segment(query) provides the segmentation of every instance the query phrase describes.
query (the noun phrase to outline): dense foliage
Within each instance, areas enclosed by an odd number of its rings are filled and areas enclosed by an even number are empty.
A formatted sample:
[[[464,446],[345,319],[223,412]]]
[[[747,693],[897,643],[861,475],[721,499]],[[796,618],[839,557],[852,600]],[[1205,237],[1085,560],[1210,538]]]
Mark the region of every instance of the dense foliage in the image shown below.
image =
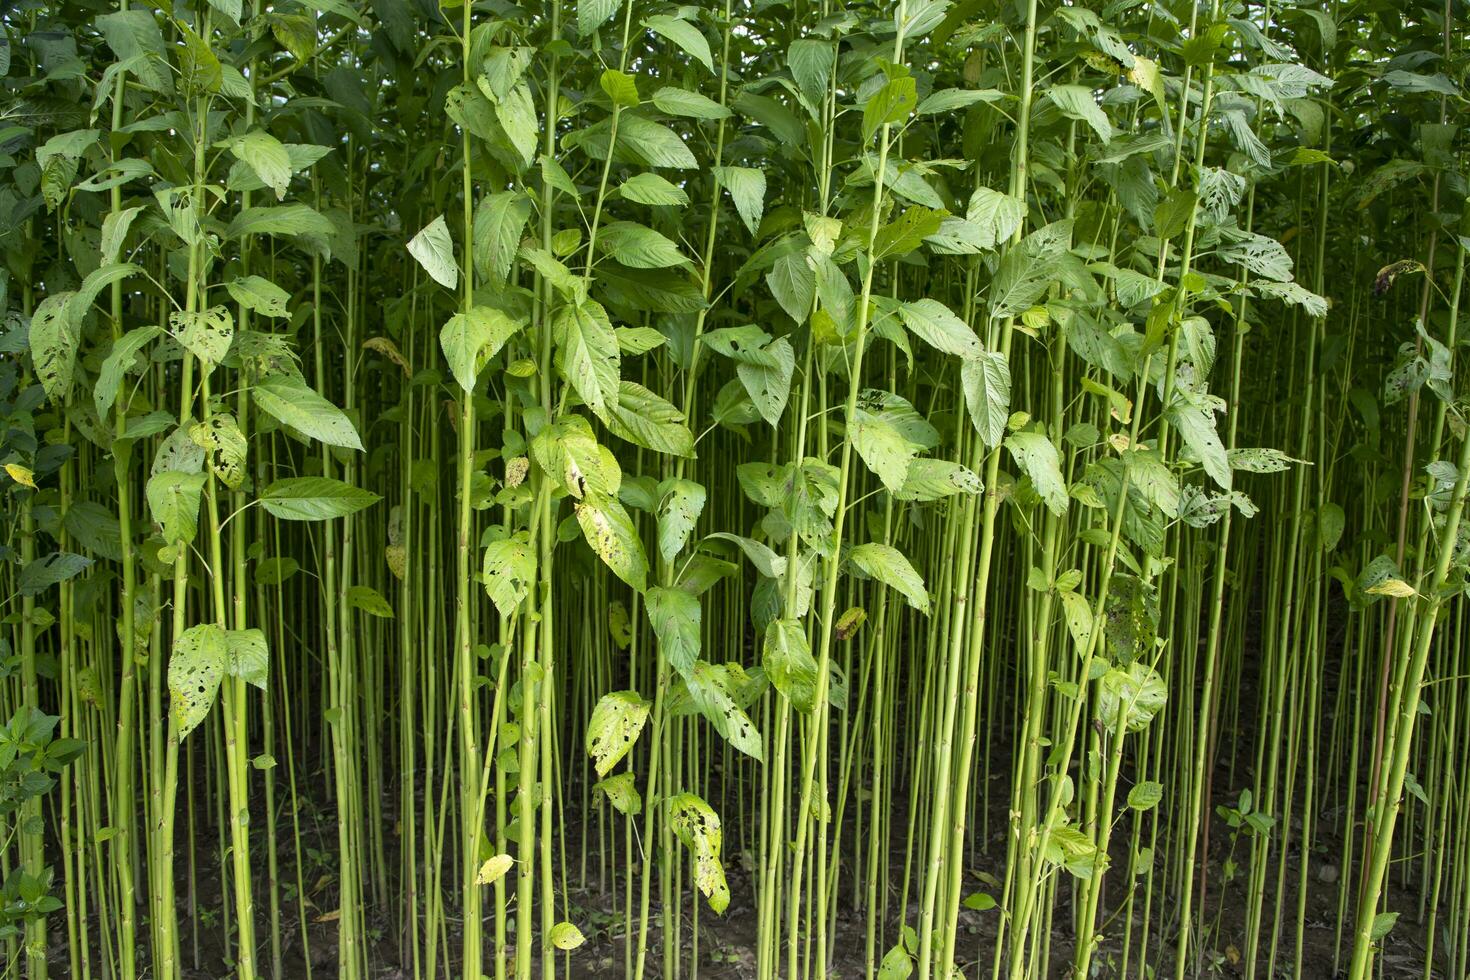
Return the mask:
[[[1465,976],[1470,958],[1470,704],[1466,388],[1455,372],[1466,255],[1465,2],[1092,2],[511,0],[213,0],[161,5],[21,1],[3,13],[0,132],[0,598],[0,976],[540,976],[979,977],[1248,975]]]

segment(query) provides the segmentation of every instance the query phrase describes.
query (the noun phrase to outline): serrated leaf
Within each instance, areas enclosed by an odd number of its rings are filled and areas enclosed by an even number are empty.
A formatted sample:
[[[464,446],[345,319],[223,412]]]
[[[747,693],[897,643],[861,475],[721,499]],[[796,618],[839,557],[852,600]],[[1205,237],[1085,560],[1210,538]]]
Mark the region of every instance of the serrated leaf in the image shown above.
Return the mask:
[[[718,166],[711,169],[715,177],[729,193],[737,212],[752,235],[756,234],[762,216],[767,185],[765,172],[757,168],[726,166]]]
[[[587,726],[586,749],[593,760],[595,770],[599,778],[604,777],[632,749],[648,718],[651,705],[634,691],[619,691],[604,695],[595,706]]]
[[[636,591],[641,593],[645,589],[648,565],[642,542],[630,517],[620,501],[615,498],[589,492],[582,500],[575,502],[575,513],[585,538],[594,551],[617,576]]]
[[[705,505],[706,497],[705,487],[696,482],[685,479],[669,479],[660,484],[657,508],[659,553],[665,562],[671,562],[686,543]]]
[[[981,343],[971,328],[943,304],[934,299],[924,298],[899,305],[899,314],[906,327],[931,346],[945,353],[967,358],[978,358],[983,352]]]
[[[330,445],[362,451],[364,447],[358,434],[350,419],[338,408],[296,377],[289,375],[273,375],[256,382],[251,391],[256,405],[277,420],[308,437]]]
[[[486,546],[483,562],[484,585],[489,596],[502,616],[511,617],[529,592],[535,580],[537,563],[534,549],[522,535],[493,542]]]
[[[445,220],[442,214],[436,217],[408,242],[407,249],[433,280],[450,290],[457,289],[459,270],[454,255],[454,246]]]
[[[258,499],[266,511],[279,519],[312,521],[330,519],[349,515],[369,507],[380,499],[379,495],[335,479],[323,477],[293,477],[277,480],[262,491]]]
[[[1060,455],[1048,437],[1040,432],[1024,431],[1014,433],[1005,440],[1005,445],[1018,465],[1031,481],[1036,491],[1051,512],[1059,516],[1066,512],[1068,504],[1067,488],[1060,467]]]
[[[638,383],[624,380],[618,383],[616,401],[605,406],[603,421],[611,432],[623,439],[653,451],[686,458],[695,457],[694,437],[685,423],[685,415],[666,400]]]
[[[505,875],[514,865],[514,859],[507,854],[497,854],[485,860],[481,865],[476,875],[476,883],[480,885],[489,885],[493,884]]]
[[[288,305],[291,297],[286,291],[268,280],[256,275],[249,275],[232,280],[226,284],[227,291],[236,302],[245,308],[268,317],[286,318],[291,315]]]
[[[494,307],[474,306],[467,311],[454,314],[440,331],[440,345],[454,378],[464,391],[471,392],[476,388],[479,373],[487,362],[525,325]]]
[[[701,643],[701,607],[698,598],[683,589],[659,586],[648,589],[645,597],[648,615],[658,642],[659,655],[682,676],[689,677],[698,659]]]
[[[256,128],[230,141],[230,149],[234,156],[250,168],[263,184],[275,192],[277,200],[283,199],[289,186],[293,170],[290,158],[284,146],[274,136]]]
[[[687,54],[705,67],[710,72],[714,71],[711,51],[708,42],[696,26],[688,21],[665,15],[653,15],[644,19],[643,25],[649,29],[673,42]]]
[[[852,548],[847,555],[847,560],[867,575],[896,590],[904,596],[909,605],[927,615],[930,609],[930,599],[921,577],[908,560],[897,548],[881,543],[865,543]]]
[[[857,407],[848,423],[848,437],[868,468],[877,475],[887,490],[896,494],[901,492],[907,479],[908,466],[917,452],[895,425],[883,417]]]
[[[553,322],[553,333],[557,342],[562,373],[585,403],[598,415],[605,415],[610,404],[615,402],[619,394],[620,355],[616,335],[605,311],[600,304],[590,300],[584,303],[564,305],[558,312]]]
[[[793,619],[775,619],[767,626],[763,644],[762,665],[773,686],[791,702],[792,707],[803,713],[811,712],[816,705],[818,676],[818,666],[801,623]]]

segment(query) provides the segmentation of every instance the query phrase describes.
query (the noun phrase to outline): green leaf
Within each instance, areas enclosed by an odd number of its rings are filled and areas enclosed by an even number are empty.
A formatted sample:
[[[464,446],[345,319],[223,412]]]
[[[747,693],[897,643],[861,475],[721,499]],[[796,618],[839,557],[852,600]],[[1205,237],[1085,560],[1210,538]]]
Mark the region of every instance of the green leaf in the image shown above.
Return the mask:
[[[254,577],[256,582],[263,585],[280,585],[300,570],[299,564],[294,558],[278,556],[262,560],[257,567]]]
[[[600,76],[600,86],[615,106],[626,107],[636,107],[641,102],[636,83],[633,77],[615,69],[605,69]]]
[[[920,102],[915,111],[919,115],[928,115],[954,112],[982,102],[996,102],[1006,97],[1003,93],[994,89],[971,90],[967,89],[948,88],[935,91]]]
[[[662,112],[671,115],[698,119],[713,120],[725,119],[733,115],[729,109],[717,102],[699,93],[674,87],[663,87],[655,92],[652,98],[653,105]],[[620,137],[624,134],[620,130]]]
[[[23,596],[39,595],[51,587],[74,577],[93,565],[93,560],[81,555],[64,552],[57,552],[28,562],[22,567],[16,580],[17,591]]]
[[[682,676],[689,677],[698,659],[701,643],[701,607],[698,598],[683,589],[659,586],[648,589],[645,598],[648,615],[657,639],[660,656]]]
[[[616,335],[606,312],[599,303],[589,300],[579,304],[566,304],[557,311],[552,326],[558,349],[560,371],[586,404],[599,416],[606,417],[610,406],[616,404],[619,397],[620,354]]]
[[[902,304],[899,308],[899,314],[906,327],[931,346],[945,353],[967,358],[979,358],[983,352],[980,341],[971,328],[943,304],[936,300],[924,298]]]
[[[636,382],[619,381],[616,401],[607,405],[603,421],[611,432],[623,439],[653,451],[686,458],[695,457],[694,437],[685,423],[685,416],[669,402]]]
[[[1087,123],[1104,143],[1109,142],[1113,137],[1113,129],[1109,120],[1095,99],[1091,89],[1082,85],[1052,85],[1047,94],[1050,100],[1066,117]]]
[[[1230,490],[1232,482],[1230,460],[1217,432],[1214,414],[1210,407],[1193,404],[1180,398],[1169,410],[1168,415],[1195,456],[1199,459],[1207,474],[1223,489]]]
[[[748,167],[717,166],[712,168],[715,178],[730,194],[737,212],[752,235],[756,234],[762,216],[767,185],[765,174],[762,170]]]
[[[101,260],[105,265],[117,262],[124,242],[134,220],[144,210],[140,205],[116,211],[110,212],[103,222],[100,243],[100,252]]]
[[[359,450],[365,449],[351,420],[343,412],[297,378],[290,375],[271,375],[257,382],[251,390],[256,405],[277,420],[308,437],[330,445]]]
[[[945,211],[922,207],[909,207],[895,220],[883,225],[875,238],[873,251],[876,258],[891,258],[904,255],[919,247],[924,241],[939,232],[947,215]]]
[[[380,499],[379,495],[335,479],[323,477],[294,477],[277,480],[259,494],[259,501],[266,511],[279,519],[310,521],[331,519],[356,513],[375,503]]]
[[[118,59],[129,64],[129,68],[143,87],[170,97],[174,92],[173,76],[166,59],[164,39],[152,9],[131,8],[97,16],[94,21]]]
[[[656,269],[685,264],[687,260],[671,240],[650,228],[632,221],[611,221],[606,224],[600,233],[599,240],[608,253],[621,264],[635,269]]]
[[[643,25],[649,29],[673,42],[691,57],[703,65],[710,72],[714,71],[710,47],[706,39],[696,26],[685,20],[665,15],[655,15],[644,18]]]
[[[884,417],[861,408],[856,408],[848,423],[848,437],[868,468],[878,476],[889,493],[901,493],[906,481],[910,462],[916,454],[916,449],[893,423]]]
[[[577,0],[577,23],[578,33],[584,37],[595,31],[622,7],[623,0]]]
[[[1375,942],[1384,938],[1393,930],[1400,914],[1399,912],[1383,912],[1374,916],[1370,931],[1370,939]]]
[[[1009,415],[1011,392],[1011,379],[1008,362],[998,351],[984,351],[974,358],[966,360],[961,364],[961,382],[970,419],[983,444],[988,448],[993,448],[1001,443]]]
[[[373,617],[392,619],[395,615],[392,606],[377,590],[365,585],[349,586],[344,595],[347,605],[351,608],[360,609]]]
[[[220,92],[223,76],[222,66],[207,40],[201,37],[179,20],[174,19],[174,26],[184,42],[182,47],[175,50],[179,66],[179,86],[185,96],[191,98]]]
[[[522,234],[531,213],[532,200],[522,191],[504,191],[482,197],[475,213],[472,227],[473,239],[472,249],[474,266],[478,275],[497,284],[504,284],[509,276]]]
[[[867,575],[896,590],[904,596],[909,605],[923,613],[928,614],[930,607],[929,597],[921,577],[908,560],[899,550],[889,545],[880,543],[865,543],[852,548],[847,555],[847,560]]]
[[[1067,488],[1060,467],[1060,457],[1058,451],[1047,436],[1038,431],[1015,432],[1005,440],[1005,445],[1018,465],[1031,481],[1036,491],[1051,512],[1059,516],[1066,512],[1068,504]]]
[[[453,290],[457,288],[459,272],[454,253],[454,246],[445,220],[442,214],[436,217],[408,242],[407,249],[433,280],[446,288]]]
[[[518,156],[522,167],[528,167],[535,160],[538,147],[538,117],[533,97],[527,82],[523,81],[516,85],[493,106],[503,134],[502,142],[508,143]]]
[[[1070,248],[1071,220],[1064,220],[1041,228],[1026,236],[1017,246],[1006,251],[990,288],[991,317],[1000,319],[1018,314],[1032,306],[1043,294],[1052,281],[1062,258]]]
[[[793,619],[775,619],[767,626],[763,646],[762,665],[773,686],[788,699],[796,710],[805,713],[811,712],[817,704],[818,665],[811,652],[807,636],[800,622]]]
[[[646,585],[647,561],[642,542],[630,517],[621,503],[616,498],[590,493],[575,504],[575,513],[585,538],[594,551],[617,576],[637,592],[643,592]]]
[[[71,389],[80,337],[80,326],[69,314],[70,302],[76,293],[64,292],[50,295],[41,301],[33,313],[29,330],[29,343],[33,366],[48,397],[55,403],[62,403]]]
[[[1153,213],[1154,225],[1154,233],[1161,238],[1174,238],[1184,233],[1195,214],[1199,199],[1191,189],[1179,188],[1173,191],[1156,206]]]
[[[237,677],[262,690],[267,688],[269,661],[268,644],[264,632],[258,629],[222,630],[225,650],[225,669],[227,674]]]
[[[483,561],[483,580],[487,592],[502,617],[511,617],[528,594],[535,580],[537,563],[534,550],[522,533],[513,537],[492,542],[486,546]]]
[[[727,328],[707,332],[702,340],[708,347],[737,362],[737,375],[760,414],[772,426],[778,425],[787,403],[795,364],[795,354],[788,339],[784,337],[771,340],[765,332],[752,325],[743,327]]]
[[[163,332],[158,326],[148,325],[133,329],[114,342],[99,371],[97,383],[94,388],[94,403],[99,417],[106,417],[115,403],[123,378],[134,363],[137,354],[150,342]]]
[[[198,515],[204,487],[207,479],[204,474],[173,471],[163,471],[152,476],[146,486],[146,496],[153,521],[161,528],[163,540],[169,545],[192,542],[198,531]]]
[[[706,503],[706,492],[703,486],[691,480],[671,478],[662,482],[658,489],[657,517],[658,523],[658,549],[665,562],[671,562],[686,543]]]
[[[497,309],[484,306],[473,306],[466,312],[454,314],[440,331],[440,345],[456,381],[465,392],[473,392],[477,383],[479,372],[525,324]]]
[[[1144,781],[1133,786],[1128,793],[1127,802],[1129,808],[1140,811],[1145,811],[1157,806],[1163,797],[1163,787],[1161,783],[1153,781]]]
[[[291,297],[286,291],[268,280],[256,275],[251,275],[237,278],[226,284],[227,291],[236,302],[247,309],[265,316],[279,318],[290,318],[291,312],[288,306]]]
[[[626,111],[619,115],[615,154],[617,158],[646,167],[663,167],[677,169],[698,169],[698,162],[679,135],[666,126],[633,111]],[[706,104],[718,110],[718,114],[705,118],[720,118],[726,111],[702,96],[666,88],[654,93],[653,102],[660,110],[673,114],[692,115],[691,109]],[[567,137],[565,143],[583,147],[590,156],[599,161],[607,159],[612,135],[611,119],[607,119]],[[674,113],[674,106],[682,110]]]
[[[642,172],[631,177],[619,186],[618,193],[627,200],[651,206],[687,206],[690,200],[684,190],[661,176],[651,172]]]
[[[836,62],[836,48],[832,42],[811,38],[804,38],[792,41],[787,52],[787,64],[801,91],[810,98],[820,96],[826,89]]]
[[[862,126],[862,138],[866,144],[881,127],[906,120],[918,103],[915,79],[910,75],[888,79],[869,99],[864,107]]]
[[[274,206],[244,208],[231,221],[226,232],[226,237],[232,239],[253,235],[261,235],[330,239],[337,231],[331,221],[307,205],[301,204],[287,204]]]
[[[284,199],[293,171],[290,158],[284,146],[274,137],[262,130],[256,129],[237,137],[230,142],[230,149],[234,156],[251,169],[264,185],[275,191],[277,200]]]
[[[1009,240],[1020,226],[1025,216],[1025,205],[1016,197],[981,186],[972,195],[967,205],[966,219],[979,230],[978,246],[983,249],[992,249]]]
[[[632,749],[648,718],[651,705],[639,696],[636,691],[627,690],[614,692],[604,695],[594,708],[586,732],[586,749],[593,760],[595,770],[599,778],[606,776]]]
[[[816,275],[803,255],[796,253],[787,253],[779,256],[765,276],[765,281],[775,299],[790,318],[800,325],[805,322],[811,310],[813,300],[816,294]]]

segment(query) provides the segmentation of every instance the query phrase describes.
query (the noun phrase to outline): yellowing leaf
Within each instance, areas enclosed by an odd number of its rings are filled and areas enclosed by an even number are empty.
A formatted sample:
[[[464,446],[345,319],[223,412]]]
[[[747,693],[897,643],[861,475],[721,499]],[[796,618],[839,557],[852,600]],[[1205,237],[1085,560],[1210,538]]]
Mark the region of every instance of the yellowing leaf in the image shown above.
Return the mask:
[[[6,463],[5,469],[9,476],[17,483],[33,489],[36,488],[33,471],[16,463]]]
[[[477,884],[484,885],[492,884],[505,875],[514,864],[514,859],[507,854],[498,854],[483,862],[477,874],[476,879]]]

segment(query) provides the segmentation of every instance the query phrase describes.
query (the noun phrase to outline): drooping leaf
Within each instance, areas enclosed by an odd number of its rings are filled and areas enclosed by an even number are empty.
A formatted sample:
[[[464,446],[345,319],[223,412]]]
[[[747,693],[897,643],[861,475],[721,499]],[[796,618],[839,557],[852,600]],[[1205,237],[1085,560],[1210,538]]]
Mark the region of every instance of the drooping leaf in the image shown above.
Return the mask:
[[[792,707],[801,712],[810,712],[816,707],[818,675],[818,666],[801,623],[793,619],[775,619],[767,626],[763,646],[762,665],[773,686],[791,702]]]
[[[407,246],[409,252],[418,262],[432,279],[446,288],[453,290],[458,286],[459,269],[455,258],[453,242],[442,214],[437,216],[411,239]]]
[[[630,517],[620,501],[614,497],[589,493],[575,505],[576,517],[586,539],[593,550],[616,575],[636,591],[644,592],[648,565],[642,542]]]
[[[1005,440],[1005,445],[1018,465],[1031,481],[1036,491],[1051,512],[1059,516],[1066,512],[1068,504],[1067,488],[1060,467],[1060,456],[1055,446],[1045,434],[1033,431],[1015,432]]]
[[[683,589],[659,586],[648,589],[645,598],[649,618],[658,641],[659,654],[680,674],[689,677],[699,656],[701,642],[701,607],[698,598]]]

